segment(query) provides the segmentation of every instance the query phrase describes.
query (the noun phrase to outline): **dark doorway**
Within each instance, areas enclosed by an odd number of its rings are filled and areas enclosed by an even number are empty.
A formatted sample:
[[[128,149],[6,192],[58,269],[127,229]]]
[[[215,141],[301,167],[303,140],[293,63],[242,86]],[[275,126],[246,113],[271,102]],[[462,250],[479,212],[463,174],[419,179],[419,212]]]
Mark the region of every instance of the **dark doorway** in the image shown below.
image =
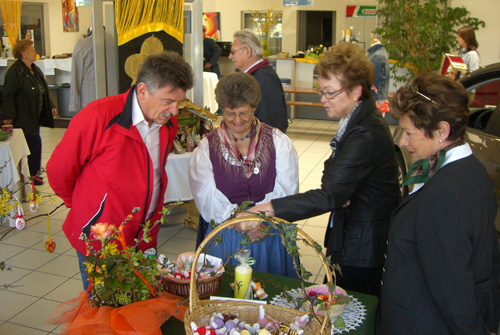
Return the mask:
[[[298,11],[298,46],[299,50],[304,51],[316,45],[323,44],[327,48],[335,44],[334,40],[336,35],[335,25],[336,25],[336,11]]]

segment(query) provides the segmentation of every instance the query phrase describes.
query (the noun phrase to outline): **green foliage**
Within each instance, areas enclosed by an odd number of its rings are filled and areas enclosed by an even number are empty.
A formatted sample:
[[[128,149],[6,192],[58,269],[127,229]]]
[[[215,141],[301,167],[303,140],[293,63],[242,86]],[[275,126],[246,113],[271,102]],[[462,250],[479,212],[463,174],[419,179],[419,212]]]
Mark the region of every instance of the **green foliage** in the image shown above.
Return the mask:
[[[128,246],[122,250],[118,248],[120,232],[132,217],[130,214],[122,223],[119,229],[107,224],[97,223],[94,227],[103,227],[101,231],[97,232],[93,231],[91,236],[96,239],[89,239],[82,233],[82,237],[87,244],[90,253],[85,257],[88,276],[91,281],[91,290],[88,294],[88,300],[91,305],[98,307],[106,305],[117,307],[152,298],[161,292],[161,275],[156,257],[146,257],[141,250],[137,250],[138,243],[151,241],[150,233],[160,221],[152,225],[148,220],[143,228],[143,238],[134,240],[134,245]],[[102,247],[98,250],[93,249],[89,241],[100,241]],[[168,215],[172,207],[178,203],[163,207],[164,216]],[[137,212],[139,208],[135,208],[133,214]]]
[[[391,60],[396,61],[391,71],[396,81],[405,83],[411,81],[413,77],[422,72],[430,72],[438,70],[444,53],[457,53],[456,30],[463,26],[471,26],[475,28],[486,26],[484,21],[469,16],[470,12],[463,7],[452,7],[448,5],[449,0],[379,0],[378,17],[383,20],[382,26],[376,29],[376,33],[383,37],[384,45]],[[408,68],[408,74],[398,74],[400,68]]]

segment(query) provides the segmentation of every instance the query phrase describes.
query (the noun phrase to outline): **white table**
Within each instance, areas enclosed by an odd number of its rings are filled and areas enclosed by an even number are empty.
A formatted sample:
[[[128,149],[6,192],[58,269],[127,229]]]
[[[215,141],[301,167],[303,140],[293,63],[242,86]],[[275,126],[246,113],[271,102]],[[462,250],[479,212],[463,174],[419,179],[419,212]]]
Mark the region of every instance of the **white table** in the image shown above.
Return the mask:
[[[24,184],[30,176],[28,167],[27,158],[30,154],[30,152],[23,133],[22,129],[14,129],[13,135],[7,141],[0,141],[0,167],[2,167],[0,174],[0,186],[14,192],[17,199],[21,201],[23,198],[23,187],[26,196],[31,190],[29,184]],[[13,227],[14,221],[10,220],[9,224]]]
[[[212,114],[216,112],[218,108],[218,105],[215,98],[215,87],[217,86],[218,80],[217,74],[210,72],[203,72],[203,101],[204,107],[209,107]]]
[[[193,199],[189,184],[188,171],[189,161],[191,157],[192,153],[188,152],[183,154],[174,154],[173,152],[169,154],[167,161],[166,170],[168,178],[168,184],[164,199],[164,203],[178,201],[176,200],[188,201]]]

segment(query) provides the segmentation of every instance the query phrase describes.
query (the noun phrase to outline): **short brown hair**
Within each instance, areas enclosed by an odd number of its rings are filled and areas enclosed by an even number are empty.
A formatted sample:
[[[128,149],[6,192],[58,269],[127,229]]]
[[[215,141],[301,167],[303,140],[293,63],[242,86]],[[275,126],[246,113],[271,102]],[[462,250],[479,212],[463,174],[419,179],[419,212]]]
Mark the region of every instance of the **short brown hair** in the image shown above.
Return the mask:
[[[422,73],[416,77],[410,87],[403,87],[399,89],[391,100],[390,105],[390,113],[395,119],[399,119],[402,115],[407,115],[414,124],[416,128],[424,130],[425,136],[429,138],[433,138],[433,132],[439,128],[439,122],[444,121],[450,125],[450,132],[447,140],[454,141],[464,137],[467,126],[469,117],[468,102],[468,96],[466,90],[460,83],[440,74],[426,73]]]
[[[466,26],[461,28],[457,31],[457,35],[462,38],[465,42],[467,46],[466,48],[468,51],[475,50],[478,48],[478,43],[475,36],[474,28],[470,26]]]
[[[215,89],[216,100],[221,109],[228,108],[232,109],[247,105],[253,108],[257,107],[260,101],[261,95],[259,85],[254,77],[246,73],[240,72],[236,72],[224,76],[218,83]]]
[[[30,46],[34,44],[34,42],[28,39],[22,39],[17,42],[13,48],[13,54],[14,58],[18,59],[22,59],[22,52],[23,52],[28,48],[26,47]]]
[[[315,67],[315,72],[324,78],[329,78],[332,74],[338,77],[341,83],[343,88],[350,92],[358,83],[362,88],[362,92],[360,100],[364,100],[371,97],[371,88],[374,82],[374,65],[368,58],[366,52],[356,45],[351,43],[344,42],[334,46],[320,57],[319,62]]]

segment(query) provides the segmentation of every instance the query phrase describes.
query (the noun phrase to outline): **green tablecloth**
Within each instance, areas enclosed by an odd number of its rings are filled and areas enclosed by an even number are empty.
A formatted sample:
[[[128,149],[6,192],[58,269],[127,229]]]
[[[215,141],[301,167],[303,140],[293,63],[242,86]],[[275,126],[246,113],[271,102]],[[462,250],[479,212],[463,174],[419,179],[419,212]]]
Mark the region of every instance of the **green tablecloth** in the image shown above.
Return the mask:
[[[298,280],[276,275],[254,271],[253,276],[255,281],[263,283],[265,290],[268,295],[268,303],[275,296],[280,294],[284,291],[300,287],[300,281]],[[377,297],[360,293],[348,291],[348,293],[359,300],[366,308],[366,314],[365,319],[361,325],[353,331],[341,333],[343,334],[350,334],[371,335],[375,334],[378,303]],[[184,324],[178,320],[172,317],[161,327],[163,335],[181,335],[185,334],[184,328]],[[229,284],[234,281],[234,276],[230,275],[232,269],[228,269],[229,271],[223,274],[221,291],[220,296],[227,297],[233,297],[234,293]]]

